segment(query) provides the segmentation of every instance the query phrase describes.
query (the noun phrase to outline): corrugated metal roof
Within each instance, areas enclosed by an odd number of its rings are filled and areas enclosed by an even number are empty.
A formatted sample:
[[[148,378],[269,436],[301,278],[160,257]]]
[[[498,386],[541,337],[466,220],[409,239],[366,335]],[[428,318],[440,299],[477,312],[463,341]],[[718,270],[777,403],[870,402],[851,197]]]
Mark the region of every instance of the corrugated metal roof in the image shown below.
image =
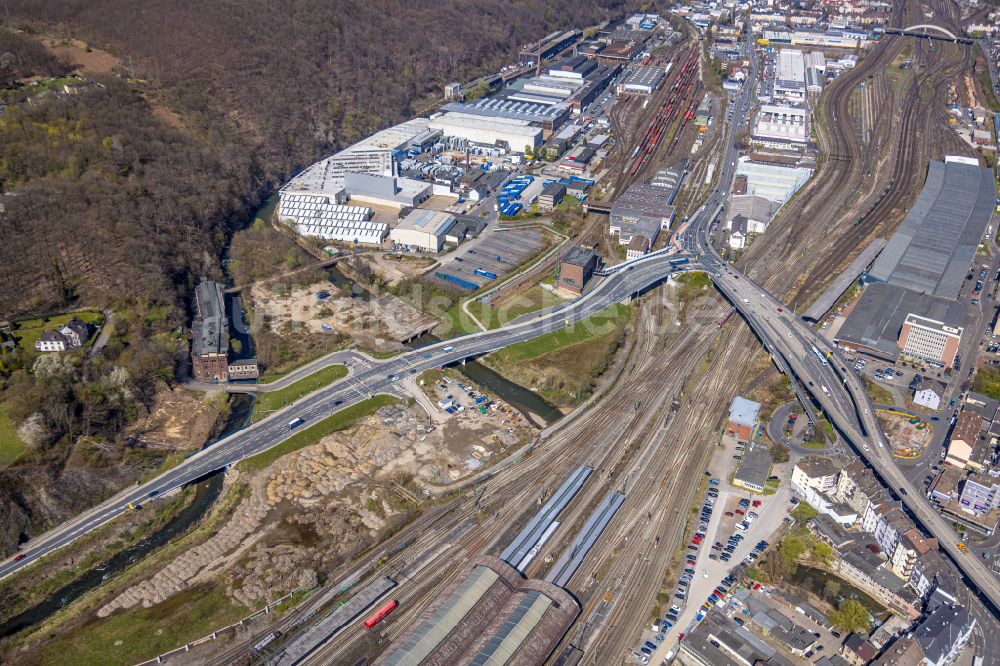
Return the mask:
[[[992,214],[995,192],[990,170],[957,161],[933,161],[929,164],[926,182],[914,205],[875,263],[869,275],[873,278],[921,293],[949,299],[957,298],[964,279]]]

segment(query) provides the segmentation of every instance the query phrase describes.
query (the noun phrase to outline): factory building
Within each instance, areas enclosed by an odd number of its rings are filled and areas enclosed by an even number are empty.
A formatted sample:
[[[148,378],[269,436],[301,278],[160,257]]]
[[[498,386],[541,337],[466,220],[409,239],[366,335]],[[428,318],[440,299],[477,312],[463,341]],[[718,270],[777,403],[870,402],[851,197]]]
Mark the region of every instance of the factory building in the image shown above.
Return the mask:
[[[659,88],[666,75],[666,70],[662,67],[648,65],[636,67],[634,71],[628,76],[622,85],[622,92],[626,94],[643,94],[647,95],[651,94]]]
[[[318,237],[323,239],[353,243],[381,244],[388,233],[388,225],[371,221],[372,212],[370,208],[340,204],[329,196],[282,191],[280,195],[278,210],[278,219],[292,222],[296,232],[304,236]],[[343,189],[338,193],[343,196]]]
[[[345,176],[344,188],[347,196],[352,203],[361,202],[398,208],[409,207],[414,207],[431,197],[433,190],[433,184],[424,181],[390,176],[377,175],[354,172],[348,172]]]
[[[812,169],[800,167],[788,167],[754,162],[745,156],[738,159],[736,169],[737,177],[741,176],[745,177],[746,187],[745,194],[760,196],[783,205],[812,175]]]
[[[513,121],[523,121],[548,131],[552,131],[563,124],[570,114],[570,108],[568,104],[550,97],[537,101],[513,99],[517,94],[519,84],[516,84],[502,94],[494,97],[480,99],[470,103],[450,103],[443,106],[442,110],[447,113],[457,113],[463,116],[473,116],[491,119],[505,119]],[[570,81],[563,85],[572,85]]]
[[[594,62],[579,54],[563,59],[553,65],[549,70],[549,75],[553,77],[570,79],[580,82],[594,71],[598,65]]]
[[[445,136],[465,139],[472,143],[489,146],[505,146],[514,153],[537,149],[542,143],[543,133],[542,128],[533,126],[529,121],[495,117],[491,118],[461,113],[449,112],[431,121],[433,128],[441,130]]]
[[[411,141],[425,133],[429,125],[429,120],[425,118],[416,118],[380,131],[335,154],[314,163],[291,179],[281,190],[291,192],[333,196],[343,188],[344,178],[348,172],[355,172],[389,176],[396,175],[395,154],[410,147]]]
[[[429,210],[415,209],[399,222],[396,228],[392,229],[389,235],[393,243],[418,251],[436,253],[440,251],[445,244],[447,233],[456,222],[456,218],[451,214]]]
[[[770,105],[763,105],[757,115],[752,134],[752,140],[756,143],[763,146],[778,149],[801,148],[808,144],[809,139],[808,116],[808,110],[802,107]]]
[[[518,63],[522,66],[539,67],[542,61],[551,58],[566,49],[579,39],[582,33],[577,30],[569,30],[564,32],[554,32],[538,42],[527,46],[521,51]]]
[[[843,348],[863,353],[885,361],[894,362],[899,358],[900,352],[899,342],[904,323],[911,314],[917,314],[956,329],[960,328],[964,313],[962,304],[951,299],[939,298],[889,284],[876,282],[869,285],[835,336],[834,341]]]
[[[634,183],[613,204],[610,215],[609,233],[618,235],[620,244],[627,245],[636,234],[646,236],[651,245],[655,243],[661,230],[669,228],[674,218],[674,207],[668,203],[674,197],[669,189],[643,183]]]
[[[192,325],[192,338],[191,357],[193,374],[195,379],[202,382],[226,382],[228,378],[228,357],[229,343],[228,322],[225,310],[224,294],[222,285],[214,281],[202,280],[195,289],[195,315]]]
[[[570,594],[552,583],[526,579],[513,567],[496,557],[481,556],[474,559],[427,607],[416,621],[374,662],[378,666],[449,666],[453,664],[538,664],[546,661],[579,613],[579,606]]]
[[[566,195],[567,191],[566,185],[553,181],[544,187],[542,192],[539,197],[538,201],[539,205],[542,209],[550,210],[558,206]]]
[[[775,95],[794,101],[803,101],[806,93],[805,62],[802,50],[784,48],[779,51],[775,70],[774,91]]]

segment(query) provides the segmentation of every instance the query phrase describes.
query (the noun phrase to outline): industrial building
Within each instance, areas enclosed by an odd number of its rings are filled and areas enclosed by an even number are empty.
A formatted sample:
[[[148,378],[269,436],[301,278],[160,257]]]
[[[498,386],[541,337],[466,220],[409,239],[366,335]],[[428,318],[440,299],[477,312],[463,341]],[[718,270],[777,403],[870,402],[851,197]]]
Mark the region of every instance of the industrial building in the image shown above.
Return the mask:
[[[597,63],[580,55],[575,55],[563,59],[552,65],[549,70],[549,75],[553,77],[570,79],[580,82],[598,68]]]
[[[431,121],[431,126],[442,131],[445,136],[449,137],[465,139],[474,144],[505,147],[513,152],[523,152],[536,149],[542,144],[543,132],[541,127],[533,126],[530,121],[504,117],[488,117],[456,112],[448,112]]]
[[[775,648],[744,626],[740,626],[732,619],[720,612],[710,611],[685,637],[680,643],[677,659],[682,666],[790,666],[794,663],[785,657]]]
[[[959,331],[964,317],[964,307],[960,302],[919,293],[899,286],[877,282],[869,285],[835,336],[834,341],[843,348],[864,353],[886,361],[895,362],[900,356],[900,337],[905,321],[913,314]]]
[[[573,246],[561,260],[559,271],[558,287],[577,293],[582,293],[597,267],[599,259],[598,255],[591,249],[578,246]]]
[[[812,169],[800,167],[788,167],[770,164],[764,164],[751,161],[749,157],[744,156],[738,159],[736,170],[737,176],[744,176],[746,180],[746,194],[757,195],[781,204],[788,200],[812,175]]]
[[[481,556],[472,560],[469,566],[430,603],[415,623],[397,639],[375,663],[381,666],[449,666],[453,664],[532,664],[545,662],[579,613],[579,606],[570,594],[554,584],[523,578],[515,568],[496,557]]]
[[[278,209],[278,220],[291,221],[298,234],[349,243],[382,244],[389,231],[387,224],[371,221],[372,210],[366,207],[352,206],[338,203],[329,196],[286,192],[281,192]]]
[[[498,96],[483,98],[467,103],[448,103],[441,108],[445,115],[453,113],[466,117],[477,117],[515,121],[522,121],[550,132],[562,124],[569,116],[570,110],[567,104],[555,100],[551,95],[544,95],[536,91],[535,96],[541,96],[545,99],[521,100],[511,98],[517,93],[516,84]],[[572,84],[563,82],[565,86]]]
[[[433,194],[433,184],[425,181],[399,177],[349,172],[345,175],[344,186],[346,195],[351,202],[361,202],[398,208],[418,206]]]
[[[429,123],[427,118],[416,118],[380,131],[335,154],[314,163],[291,179],[282,189],[282,193],[312,194],[334,196],[343,189],[343,180],[348,171],[389,176],[395,175],[395,154],[409,147],[414,140],[422,141],[433,134],[427,134]]]
[[[772,457],[765,442],[757,441],[748,444],[742,456],[739,467],[734,476],[733,485],[745,488],[751,491],[760,493],[764,492],[772,464]]]
[[[654,245],[661,229],[669,229],[675,214],[675,208],[667,202],[673,200],[673,192],[669,189],[644,183],[634,183],[613,204],[610,215],[609,233],[618,235],[620,244],[627,245],[634,235],[640,234],[647,237]]]
[[[939,367],[951,367],[961,334],[965,313],[963,304],[957,300],[963,283],[993,212],[995,192],[991,170],[979,168],[975,159],[948,156],[944,161],[930,161],[924,187],[913,206],[868,273],[869,285],[838,332],[835,341],[845,348],[859,351],[885,360],[894,361],[901,355],[920,360]]]
[[[977,159],[949,156],[943,161],[930,161],[924,187],[911,209],[874,264],[869,274],[870,279],[882,281],[920,293],[948,299],[957,299],[966,274],[974,258],[992,214],[996,195],[991,170],[979,167]]]
[[[544,209],[550,210],[558,206],[566,195],[566,186],[560,182],[553,181],[544,187],[538,199],[539,206]]]
[[[743,194],[745,195],[733,195],[728,202],[726,216],[726,228],[731,230],[735,229],[734,220],[742,217],[747,219],[746,228],[747,233],[761,234],[765,232],[771,220],[780,208],[780,204],[760,196]]]
[[[402,219],[396,227],[389,234],[393,243],[418,251],[435,253],[439,252],[445,244],[447,233],[456,222],[456,218],[450,214],[431,210],[415,209]]]
[[[741,441],[750,441],[757,426],[759,413],[761,407],[760,403],[736,395],[731,402],[727,427],[727,434]]]
[[[663,67],[647,65],[636,67],[632,73],[627,77],[622,85],[622,91],[626,94],[643,94],[647,95],[651,94],[659,88],[663,81],[666,75],[666,71]]]
[[[570,30],[562,32],[555,31],[538,42],[527,46],[521,51],[519,58],[519,64],[523,66],[539,67],[542,61],[551,58],[566,49],[579,39],[582,33],[577,30]]]
[[[789,100],[796,101],[804,100],[806,92],[805,63],[802,51],[795,49],[783,49],[779,50],[774,76],[774,94]]]
[[[808,110],[803,107],[776,105],[763,105],[756,117],[752,134],[752,139],[756,144],[766,147],[778,149],[800,148],[809,143]]]
[[[228,359],[229,341],[228,322],[226,317],[223,286],[215,281],[203,280],[195,288],[195,314],[192,326],[192,339],[191,356],[193,376],[197,381],[208,382],[224,382],[228,380]]]

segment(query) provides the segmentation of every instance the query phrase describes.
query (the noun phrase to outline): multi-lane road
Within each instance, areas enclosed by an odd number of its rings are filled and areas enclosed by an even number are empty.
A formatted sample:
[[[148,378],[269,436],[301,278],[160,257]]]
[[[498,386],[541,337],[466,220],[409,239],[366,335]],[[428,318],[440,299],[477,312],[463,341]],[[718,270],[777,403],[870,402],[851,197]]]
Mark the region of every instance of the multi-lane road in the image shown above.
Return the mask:
[[[406,375],[480,356],[512,344],[533,338],[578,323],[614,303],[623,301],[665,280],[670,274],[697,267],[695,263],[679,267],[670,266],[669,259],[684,256],[675,252],[670,254],[657,254],[630,263],[628,267],[610,276],[566,308],[495,330],[470,335],[431,345],[363,368],[356,362],[349,377],[313,393],[279,412],[221,440],[147,483],[132,488],[25,544],[20,551],[21,559],[10,558],[0,565],[0,580],[107,523],[135,506],[180,487],[213,472],[278,445],[302,429],[347,407],[380,393],[399,393],[396,383]],[[294,428],[288,427],[293,419],[302,419],[303,423]]]

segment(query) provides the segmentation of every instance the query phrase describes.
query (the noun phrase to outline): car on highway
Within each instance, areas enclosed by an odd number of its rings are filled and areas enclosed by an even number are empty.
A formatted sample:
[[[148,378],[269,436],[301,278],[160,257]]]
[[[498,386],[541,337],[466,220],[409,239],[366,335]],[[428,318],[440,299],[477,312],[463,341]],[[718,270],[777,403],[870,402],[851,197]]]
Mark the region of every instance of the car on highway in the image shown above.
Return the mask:
[[[388,374],[387,377],[388,381],[393,382],[397,381],[400,378],[395,374]]]

